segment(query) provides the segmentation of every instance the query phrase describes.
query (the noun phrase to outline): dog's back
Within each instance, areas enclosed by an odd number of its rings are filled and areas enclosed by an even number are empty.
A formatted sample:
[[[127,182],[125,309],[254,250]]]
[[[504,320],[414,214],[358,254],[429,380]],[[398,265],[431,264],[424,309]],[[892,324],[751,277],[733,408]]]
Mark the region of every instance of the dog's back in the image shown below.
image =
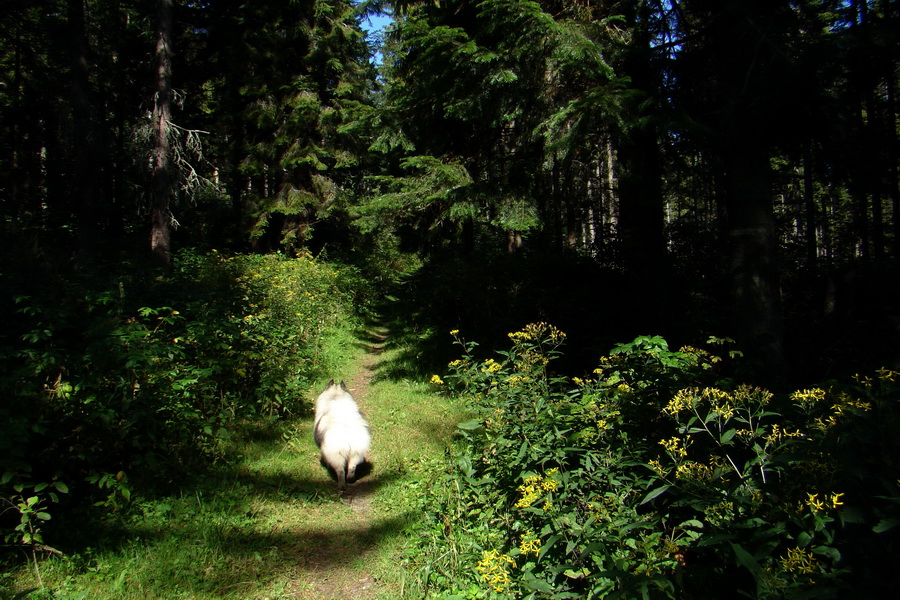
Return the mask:
[[[368,426],[353,398],[347,391],[343,382],[335,384],[333,379],[316,400],[315,415],[314,438],[321,451],[321,461],[335,476],[341,490],[346,489],[346,484],[354,482],[360,474],[360,467],[366,465],[371,439]]]

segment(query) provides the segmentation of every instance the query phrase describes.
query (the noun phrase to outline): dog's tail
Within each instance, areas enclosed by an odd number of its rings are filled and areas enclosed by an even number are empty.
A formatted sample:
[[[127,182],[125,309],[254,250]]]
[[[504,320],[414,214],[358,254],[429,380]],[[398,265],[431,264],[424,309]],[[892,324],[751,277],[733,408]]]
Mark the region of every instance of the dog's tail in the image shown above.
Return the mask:
[[[336,475],[338,486],[341,491],[345,490],[348,484],[354,483],[358,480],[369,475],[372,469],[372,465],[368,458],[351,449],[351,450],[341,456],[342,463],[341,467],[336,470]]]
[[[347,484],[354,481],[355,464],[353,462],[353,451],[348,447],[347,450],[341,453],[341,464],[336,473],[337,478],[338,488],[342,491],[346,490]]]

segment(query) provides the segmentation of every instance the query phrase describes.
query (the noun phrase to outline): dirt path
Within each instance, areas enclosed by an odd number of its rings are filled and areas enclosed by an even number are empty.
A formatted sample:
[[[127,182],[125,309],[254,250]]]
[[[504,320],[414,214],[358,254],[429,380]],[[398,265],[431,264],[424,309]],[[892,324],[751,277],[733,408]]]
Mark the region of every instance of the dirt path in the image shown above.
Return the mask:
[[[306,600],[369,600],[388,597],[387,590],[368,567],[367,558],[381,538],[379,531],[385,524],[373,507],[379,482],[376,474],[349,486],[345,492],[339,495],[336,489],[324,502],[312,509],[316,514],[308,515],[298,527],[297,536],[304,542],[296,546],[297,573],[286,591],[288,597]],[[367,412],[372,380],[388,334],[387,329],[375,328],[369,331],[369,340],[355,366],[355,370],[345,383],[365,414]],[[378,460],[376,439],[373,444],[374,461]]]

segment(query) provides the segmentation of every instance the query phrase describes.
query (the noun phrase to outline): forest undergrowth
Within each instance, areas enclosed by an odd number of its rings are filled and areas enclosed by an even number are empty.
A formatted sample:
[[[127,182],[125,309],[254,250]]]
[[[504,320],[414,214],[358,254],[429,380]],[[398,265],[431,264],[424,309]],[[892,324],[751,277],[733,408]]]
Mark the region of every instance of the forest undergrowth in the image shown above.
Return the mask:
[[[127,269],[88,281],[71,274],[7,269],[0,278],[13,318],[3,324],[0,385],[7,400],[0,407],[0,524],[3,540],[0,598],[286,598],[377,597],[379,590],[403,588],[395,553],[399,536],[413,513],[409,494],[424,457],[438,452],[454,419],[435,416],[449,403],[428,401],[429,385],[400,377],[377,376],[380,361],[401,353],[399,348],[383,351],[383,332],[367,333],[362,315],[372,315],[374,292],[353,268],[299,257],[231,255],[213,252],[180,254],[171,272],[150,281]],[[374,433],[375,474],[357,485],[355,498],[344,503],[321,467],[311,436],[312,400],[329,377],[346,378],[369,413]]]
[[[565,361],[569,336],[552,324],[533,322],[480,346],[477,329],[444,331],[424,318],[435,305],[391,296],[375,310],[377,296],[358,271],[308,257],[226,255],[183,253],[172,273],[148,286],[126,278],[106,287],[21,285],[11,297],[18,321],[6,324],[3,359],[3,391],[15,401],[0,407],[4,548],[1,599],[64,600],[119,598],[428,598],[443,600],[522,598],[831,598],[859,592],[878,597],[900,590],[892,565],[900,543],[900,447],[894,434],[900,425],[900,373],[889,365],[797,390],[768,390],[743,381],[740,352],[725,338],[673,350],[662,336],[644,336],[615,345],[587,373],[571,371],[587,357]],[[329,378],[345,379],[372,426],[374,472],[341,496],[322,468],[310,434],[312,401]],[[440,361],[441,347],[457,349],[457,359]]]
[[[387,347],[385,328],[376,327],[357,330],[356,335],[339,341],[354,348],[332,365],[334,377],[343,377],[371,424],[373,439],[373,473],[341,494],[318,461],[318,451],[313,442],[311,414],[280,422],[248,424],[230,438],[223,452],[232,459],[221,462],[171,495],[134,495],[126,506],[76,552],[44,554],[27,561],[9,561],[0,583],[0,598],[59,599],[150,598],[365,599],[415,597],[402,558],[411,527],[421,516],[419,500],[424,475],[446,448],[455,423],[464,418],[454,402],[436,395],[431,384],[382,376],[385,365],[397,360],[399,349]],[[310,408],[320,385],[312,385],[302,397]]]
[[[418,579],[430,598],[465,600],[492,598],[826,598],[895,596],[900,585],[892,565],[897,556],[900,519],[900,450],[895,433],[900,422],[900,372],[884,367],[840,381],[781,394],[741,382],[732,365],[741,358],[727,340],[711,338],[705,348],[686,346],[673,351],[662,337],[644,336],[617,345],[588,375],[571,378],[553,367],[564,351],[567,334],[546,323],[533,323],[509,334],[506,350],[484,353],[457,330],[450,331],[461,355],[432,380],[468,402],[477,417],[459,425],[464,440],[453,447],[442,477],[427,489],[429,524],[419,537]]]

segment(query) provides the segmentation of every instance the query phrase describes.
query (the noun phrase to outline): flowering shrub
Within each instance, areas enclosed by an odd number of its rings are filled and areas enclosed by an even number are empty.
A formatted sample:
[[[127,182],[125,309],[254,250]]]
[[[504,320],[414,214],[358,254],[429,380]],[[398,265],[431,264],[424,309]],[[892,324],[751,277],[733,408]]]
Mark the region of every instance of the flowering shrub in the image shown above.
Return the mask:
[[[462,440],[446,473],[435,481],[428,499],[432,520],[422,540],[422,584],[439,598],[538,597],[780,598],[837,595],[848,589],[876,591],[891,560],[874,548],[897,550],[900,497],[900,446],[889,433],[900,418],[896,372],[885,368],[848,386],[832,385],[781,395],[754,386],[735,384],[721,372],[725,362],[709,350],[687,347],[672,352],[661,337],[641,337],[603,357],[591,376],[571,379],[552,375],[552,361],[560,355],[566,334],[540,322],[510,334],[511,348],[492,359],[476,356],[477,345],[451,332],[464,352],[447,374],[431,380],[469,399],[477,418],[459,425]]]

